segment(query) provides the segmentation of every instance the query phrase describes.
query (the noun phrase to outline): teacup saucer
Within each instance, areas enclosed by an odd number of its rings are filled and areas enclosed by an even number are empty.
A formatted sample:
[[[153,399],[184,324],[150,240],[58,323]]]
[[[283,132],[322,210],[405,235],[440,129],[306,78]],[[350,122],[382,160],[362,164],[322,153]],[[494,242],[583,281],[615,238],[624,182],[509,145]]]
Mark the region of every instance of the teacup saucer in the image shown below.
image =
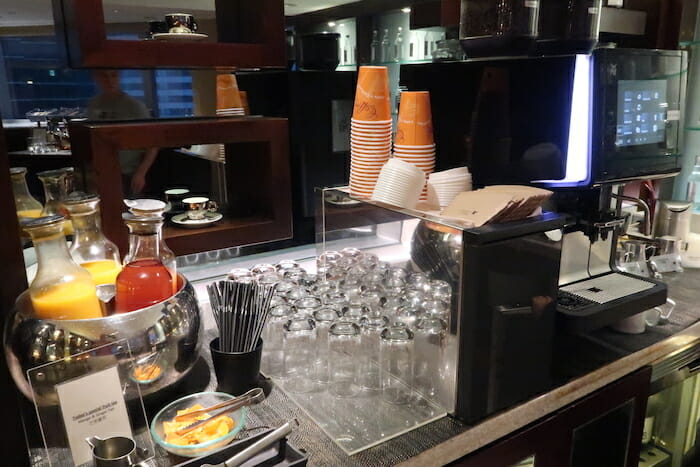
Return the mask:
[[[223,218],[223,214],[216,212],[207,212],[204,219],[197,220],[193,220],[188,217],[186,213],[176,215],[171,218],[172,222],[177,225],[188,228],[197,228],[204,227],[208,226],[217,222]]]
[[[208,34],[198,33],[156,33],[151,36],[153,40],[167,40],[192,41],[199,41],[208,38]]]

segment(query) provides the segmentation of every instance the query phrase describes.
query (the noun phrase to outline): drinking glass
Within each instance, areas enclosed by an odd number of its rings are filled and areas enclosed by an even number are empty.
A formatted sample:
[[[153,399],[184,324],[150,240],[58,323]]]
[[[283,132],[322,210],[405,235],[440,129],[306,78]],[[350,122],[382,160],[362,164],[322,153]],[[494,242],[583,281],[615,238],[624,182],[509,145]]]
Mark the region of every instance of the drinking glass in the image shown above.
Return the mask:
[[[423,309],[419,306],[408,303],[398,308],[393,321],[405,324],[409,328],[413,330],[418,320],[424,315]]]
[[[439,384],[442,375],[440,370],[444,365],[444,354],[447,323],[438,317],[428,316],[419,320],[416,325],[414,336],[415,348],[414,373],[414,384],[417,391],[427,398],[435,400],[439,397]]]
[[[291,290],[296,287],[297,287],[297,285],[290,281],[286,280],[281,280],[277,285],[275,292],[275,294],[281,296],[286,297],[286,294]]]
[[[291,268],[283,269],[281,270],[283,278],[292,282],[296,284],[302,284],[307,281],[307,273],[303,268],[299,267],[293,267]]]
[[[379,368],[380,338],[381,333],[389,324],[389,319],[385,316],[377,314],[372,314],[362,318],[360,322],[361,334],[361,365],[360,384],[363,390],[373,392],[377,392],[381,390],[381,381]]]
[[[310,392],[315,387],[311,375],[317,341],[317,335],[315,323],[311,318],[291,318],[284,326],[284,358],[285,388],[294,393],[303,393]]]
[[[287,270],[291,269],[300,268],[300,264],[293,260],[282,260],[277,263],[276,268],[276,269],[282,273]]]
[[[318,256],[316,261],[317,265],[317,268],[335,266],[342,256],[341,252],[330,250],[324,252]]]
[[[254,274],[249,270],[245,268],[237,268],[230,270],[226,277],[230,280],[241,282],[251,282],[254,278]]]
[[[292,308],[285,302],[271,308],[269,317],[265,326],[262,338],[264,343],[261,364],[261,370],[265,375],[273,377],[284,377],[284,326],[292,316]]]
[[[429,285],[430,289],[430,294],[433,299],[442,300],[447,302],[451,302],[452,292],[450,284],[445,281],[439,280],[431,280]]]
[[[317,334],[317,343],[316,350],[317,350],[312,373],[312,377],[315,382],[326,385],[329,381],[329,362],[328,339],[329,330],[332,324],[339,320],[340,316],[338,311],[329,307],[324,307],[316,310],[313,315],[316,324]]]
[[[382,399],[390,404],[403,405],[411,402],[412,394],[414,355],[414,336],[412,331],[402,324],[396,324],[383,330],[380,335],[380,374],[382,385]]]
[[[384,298],[383,294],[376,290],[371,289],[367,289],[361,293],[360,298],[363,304],[369,307],[371,311],[375,311],[376,312],[380,310],[382,302]]]
[[[275,266],[271,264],[265,263],[255,265],[251,270],[251,273],[257,276],[269,273],[273,273],[277,274],[277,270]]]
[[[362,257],[363,253],[359,249],[355,248],[343,248],[340,253],[344,257],[349,257],[354,259],[358,259]]]
[[[294,309],[297,315],[302,316],[312,317],[313,313],[322,306],[322,301],[318,298],[312,296],[309,296],[299,299],[294,302]]]
[[[286,298],[293,303],[298,300],[312,295],[307,288],[302,286],[297,285],[287,291],[285,295]]]
[[[371,310],[369,307],[363,304],[359,303],[360,304],[350,304],[343,308],[342,312],[342,316],[343,320],[348,321],[355,323],[359,323],[361,319],[369,314]]]
[[[328,337],[330,384],[329,390],[335,397],[355,397],[360,391],[360,386],[358,380],[359,363],[358,358],[361,348],[360,326],[356,323],[347,321],[339,321],[330,326]]]

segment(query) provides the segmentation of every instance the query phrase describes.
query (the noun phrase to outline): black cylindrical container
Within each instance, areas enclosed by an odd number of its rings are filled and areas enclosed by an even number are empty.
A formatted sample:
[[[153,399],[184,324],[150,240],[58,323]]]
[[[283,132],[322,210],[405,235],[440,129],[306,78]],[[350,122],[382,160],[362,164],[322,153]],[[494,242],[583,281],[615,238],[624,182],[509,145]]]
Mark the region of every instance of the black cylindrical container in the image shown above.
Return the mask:
[[[300,63],[301,68],[307,70],[323,70],[330,71],[335,70],[340,62],[339,49],[340,33],[314,33],[301,36]]]
[[[539,29],[534,53],[543,54],[561,54],[588,53],[594,48],[598,41],[602,0],[540,0],[540,8]]]
[[[254,350],[250,352],[223,352],[219,350],[219,337],[210,342],[210,349],[214,368],[218,384],[218,390],[236,396],[241,395],[253,388],[259,387],[260,383],[260,376],[259,378],[263,341],[259,339],[258,344]]]
[[[540,4],[539,0],[461,0],[460,41],[464,50],[468,57],[527,55],[530,52],[537,36]]]

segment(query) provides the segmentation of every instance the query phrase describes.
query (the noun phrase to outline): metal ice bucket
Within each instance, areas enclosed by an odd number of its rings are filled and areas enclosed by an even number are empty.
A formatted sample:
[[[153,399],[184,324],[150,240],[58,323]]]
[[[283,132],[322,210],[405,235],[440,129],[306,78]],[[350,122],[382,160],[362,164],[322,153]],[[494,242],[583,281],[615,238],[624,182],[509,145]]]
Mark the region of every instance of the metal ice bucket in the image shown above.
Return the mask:
[[[142,381],[135,379],[143,396],[155,393],[177,382],[187,374],[198,358],[199,343],[202,327],[194,288],[184,277],[180,276],[181,287],[177,293],[167,300],[146,308],[123,314],[117,314],[101,318],[78,320],[42,320],[34,318],[31,301],[27,290],[20,295],[5,325],[4,346],[8,367],[16,385],[24,395],[42,405],[52,405],[57,402],[51,391],[33,391],[27,376],[27,370],[65,358],[62,364],[43,374],[42,386],[50,388],[56,384],[89,371],[92,366],[88,359],[109,359],[123,367],[135,368],[140,365],[157,365],[159,370],[152,379]],[[107,355],[97,353],[84,355],[80,358],[66,358],[111,343],[120,343]],[[129,397],[134,393],[126,392],[125,396]]]

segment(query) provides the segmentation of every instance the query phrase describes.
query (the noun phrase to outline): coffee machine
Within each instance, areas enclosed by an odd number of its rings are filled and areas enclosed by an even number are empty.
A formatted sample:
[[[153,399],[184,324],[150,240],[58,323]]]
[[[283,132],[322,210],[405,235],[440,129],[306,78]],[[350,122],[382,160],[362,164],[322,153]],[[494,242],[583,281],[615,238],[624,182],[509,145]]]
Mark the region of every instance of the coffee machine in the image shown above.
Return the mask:
[[[401,84],[412,90],[430,90],[438,155],[437,171],[468,164],[476,187],[497,184],[529,184],[546,187],[556,192],[548,209],[566,215],[559,274],[558,327],[569,332],[582,333],[611,324],[666,302],[666,284],[619,271],[614,264],[617,239],[627,222],[620,212],[621,196],[613,189],[630,181],[676,176],[681,168],[680,144],[685,86],[686,55],[681,51],[599,48],[589,54],[562,56],[485,59],[405,66],[401,69]]]

